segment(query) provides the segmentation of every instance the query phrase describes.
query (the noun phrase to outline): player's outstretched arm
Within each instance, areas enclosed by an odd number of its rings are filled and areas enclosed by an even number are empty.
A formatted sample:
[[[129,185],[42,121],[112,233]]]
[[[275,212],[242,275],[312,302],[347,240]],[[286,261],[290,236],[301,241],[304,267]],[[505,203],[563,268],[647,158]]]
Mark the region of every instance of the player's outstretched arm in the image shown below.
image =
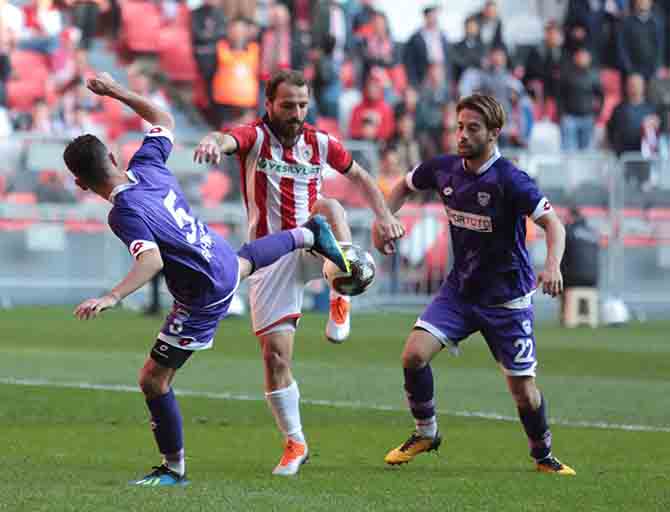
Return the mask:
[[[538,288],[541,284],[544,293],[555,297],[563,292],[563,281],[560,268],[561,262],[565,248],[565,242],[566,234],[564,226],[554,211],[550,211],[535,221],[544,230],[546,235],[547,255],[544,268],[538,275]]]
[[[366,170],[354,161],[346,176],[361,189],[376,218],[373,230],[374,229],[378,230],[378,234],[387,250],[377,248],[386,255],[394,251],[392,242],[404,236],[405,232],[404,226],[393,214],[387,205],[383,195],[377,184]]]
[[[126,277],[107,294],[101,297],[88,299],[75,308],[74,315],[81,320],[87,320],[95,317],[100,313],[105,310],[113,307],[124,298],[150,281],[163,267],[163,263],[162,258],[158,249],[151,249],[140,254]]]
[[[238,149],[238,144],[236,139],[230,135],[214,131],[206,135],[199,143],[194,153],[194,162],[199,163],[205,163],[218,164],[221,160],[223,154],[234,154]]]
[[[141,117],[149,123],[153,125],[158,125],[173,131],[175,125],[174,120],[171,114],[165,111],[146,98],[127,89],[117,82],[107,73],[101,73],[92,78],[87,80],[87,88],[97,95],[111,97],[127,105]]]

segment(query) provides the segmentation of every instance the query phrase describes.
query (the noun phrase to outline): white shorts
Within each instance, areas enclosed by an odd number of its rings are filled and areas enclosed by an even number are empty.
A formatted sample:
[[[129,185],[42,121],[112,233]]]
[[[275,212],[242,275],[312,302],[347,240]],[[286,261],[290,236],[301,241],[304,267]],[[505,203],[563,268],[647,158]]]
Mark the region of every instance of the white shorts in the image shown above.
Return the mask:
[[[252,327],[256,335],[266,332],[275,326],[289,320],[296,320],[300,318],[303,301],[305,283],[322,277],[323,258],[303,250],[299,250],[288,254],[269,266],[254,272],[249,278],[249,293]]]

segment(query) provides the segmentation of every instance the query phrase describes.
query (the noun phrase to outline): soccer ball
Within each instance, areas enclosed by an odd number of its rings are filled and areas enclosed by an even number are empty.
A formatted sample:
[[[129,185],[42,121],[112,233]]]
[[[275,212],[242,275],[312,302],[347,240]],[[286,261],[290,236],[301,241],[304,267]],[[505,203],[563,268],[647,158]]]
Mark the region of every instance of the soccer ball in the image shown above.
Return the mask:
[[[342,295],[355,296],[363,293],[373,283],[376,272],[376,266],[371,254],[358,246],[353,244],[342,248],[343,252],[349,261],[351,266],[351,272],[347,273],[342,271],[332,262],[328,260],[324,263],[323,270],[323,275],[331,288]]]

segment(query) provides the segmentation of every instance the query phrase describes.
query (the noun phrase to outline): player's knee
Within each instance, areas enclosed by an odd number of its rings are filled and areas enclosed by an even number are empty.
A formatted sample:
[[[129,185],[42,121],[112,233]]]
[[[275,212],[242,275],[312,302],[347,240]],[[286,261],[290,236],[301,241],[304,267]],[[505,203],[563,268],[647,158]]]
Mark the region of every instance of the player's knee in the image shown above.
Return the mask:
[[[290,366],[288,360],[284,357],[277,351],[271,348],[263,350],[263,357],[265,366],[273,373],[277,373],[286,371]]]
[[[150,373],[143,371],[141,371],[139,376],[138,383],[141,390],[147,399],[155,398],[161,396],[169,391],[169,386],[167,382]]]
[[[428,362],[426,358],[420,351],[412,350],[405,350],[402,355],[402,362],[403,368],[410,369],[417,369],[421,368],[427,364]]]
[[[318,213],[326,216],[330,223],[333,224],[346,221],[346,212],[342,205],[336,199],[328,198],[323,198],[318,201],[313,210],[313,213]]]

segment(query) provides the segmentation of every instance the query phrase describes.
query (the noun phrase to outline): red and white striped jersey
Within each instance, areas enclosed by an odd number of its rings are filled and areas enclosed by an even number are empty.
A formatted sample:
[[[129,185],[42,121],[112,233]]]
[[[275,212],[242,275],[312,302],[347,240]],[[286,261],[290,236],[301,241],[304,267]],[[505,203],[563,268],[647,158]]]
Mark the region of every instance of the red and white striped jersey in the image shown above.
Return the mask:
[[[353,162],[352,156],[337,139],[306,124],[297,142],[291,147],[284,147],[262,118],[255,123],[238,127],[226,132],[237,140],[241,174],[241,186],[249,223],[249,239],[251,240],[282,230],[294,228],[305,222],[314,203],[320,196],[323,169],[328,166],[343,174],[349,171]]]

